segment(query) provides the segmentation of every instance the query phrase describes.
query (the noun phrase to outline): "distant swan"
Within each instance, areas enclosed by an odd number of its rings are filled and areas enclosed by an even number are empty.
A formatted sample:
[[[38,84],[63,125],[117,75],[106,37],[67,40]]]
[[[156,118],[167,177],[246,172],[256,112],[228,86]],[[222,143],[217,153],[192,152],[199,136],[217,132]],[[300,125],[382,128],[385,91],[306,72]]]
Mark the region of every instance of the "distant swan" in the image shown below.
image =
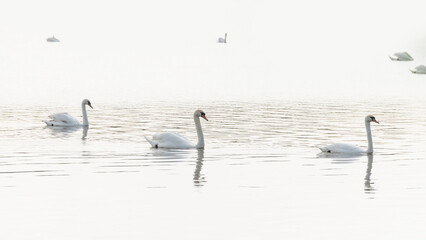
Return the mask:
[[[45,122],[47,126],[70,127],[81,126],[88,126],[89,124],[87,116],[86,108],[86,104],[87,105],[93,109],[93,108],[89,100],[85,99],[81,102],[83,118],[83,122],[82,124],[76,119],[67,113],[58,113],[50,115],[49,118],[52,120],[43,120],[43,122]]]
[[[227,43],[226,38],[227,40],[227,33],[225,33],[225,37],[224,38],[220,37],[219,37],[217,42],[220,43]]]
[[[406,52],[397,52],[396,54],[395,52],[393,56],[389,56],[390,59],[394,61],[413,61],[414,59]]]
[[[198,148],[196,149],[204,148],[204,137],[201,126],[200,120],[199,118],[201,117],[208,121],[205,114],[202,110],[196,110],[193,115],[197,133],[198,139],[198,143],[195,145],[193,144],[184,137],[176,133],[169,132],[159,133],[153,135],[152,140],[145,136],[146,140],[155,148],[170,148],[177,149]]]
[[[411,72],[417,74],[426,74],[426,66],[422,65],[417,66],[414,70],[412,70],[410,69]]]
[[[60,42],[59,39],[55,38],[54,35],[51,37],[46,39],[48,43],[49,42]]]
[[[375,117],[371,115],[369,115],[365,117],[365,125],[367,133],[368,143],[368,149],[366,150],[355,145],[350,144],[338,143],[325,146],[319,148],[322,152],[329,153],[372,153],[373,151],[373,144],[370,123],[371,122],[379,123],[380,122],[376,121]]]

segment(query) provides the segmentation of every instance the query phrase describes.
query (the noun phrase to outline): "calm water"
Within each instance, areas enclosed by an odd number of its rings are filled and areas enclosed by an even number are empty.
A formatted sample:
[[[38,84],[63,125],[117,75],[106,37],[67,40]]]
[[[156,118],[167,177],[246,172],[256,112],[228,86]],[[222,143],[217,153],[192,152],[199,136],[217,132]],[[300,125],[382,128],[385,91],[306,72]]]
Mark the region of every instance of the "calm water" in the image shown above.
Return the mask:
[[[411,100],[343,101],[334,100],[308,101],[208,102],[198,105],[188,102],[158,102],[139,104],[102,105],[91,98],[94,109],[88,111],[90,129],[46,129],[41,121],[53,112],[66,111],[82,119],[79,104],[67,106],[0,106],[1,117],[0,132],[0,208],[1,236],[5,239],[261,239],[424,239],[426,235],[424,224],[426,220],[426,147],[426,101]],[[185,134],[190,140],[197,141],[191,113],[199,107],[207,113],[208,122],[202,120],[206,143],[205,150],[170,150],[152,149],[143,137],[159,131],[173,131]],[[374,114],[380,123],[372,125],[375,152],[374,156],[333,157],[321,155],[315,146],[335,142],[347,142],[366,147],[367,143],[363,119],[366,114]]]

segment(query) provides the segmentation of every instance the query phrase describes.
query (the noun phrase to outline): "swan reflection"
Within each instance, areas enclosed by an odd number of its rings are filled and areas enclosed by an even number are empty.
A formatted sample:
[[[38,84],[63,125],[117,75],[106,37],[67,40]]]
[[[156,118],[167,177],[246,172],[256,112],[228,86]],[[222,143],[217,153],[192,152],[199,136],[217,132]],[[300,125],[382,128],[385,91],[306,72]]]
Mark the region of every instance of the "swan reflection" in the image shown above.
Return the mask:
[[[159,159],[177,160],[180,159],[186,159],[190,153],[186,150],[176,149],[170,149],[156,148],[152,148],[152,156],[153,156]]]
[[[193,177],[194,186],[199,187],[204,186],[202,185],[206,182],[205,179],[204,174],[201,174],[204,158],[204,149],[197,149],[198,153],[196,165]]]
[[[355,161],[360,159],[365,154],[361,153],[346,154],[342,153],[338,154],[333,154],[321,152],[322,153],[317,154],[317,157],[320,158],[324,158],[331,159],[331,163],[336,164],[346,164],[355,162]]]
[[[87,126],[83,126],[83,128],[82,139],[85,140],[87,136],[89,127]]]
[[[375,190],[373,186],[371,185],[375,183],[373,182],[371,182],[371,173],[373,161],[373,154],[368,154],[368,162],[367,166],[366,175],[364,179],[364,192],[367,194],[371,194],[375,192]]]
[[[56,127],[46,126],[45,128],[49,129],[51,134],[55,137],[62,138],[67,138],[72,137],[75,132],[76,132],[80,129],[82,129],[82,139],[85,140],[88,134],[88,130],[89,128],[88,126],[84,126],[66,127]]]
[[[56,137],[62,138],[66,138],[71,137],[73,133],[77,131],[81,127],[47,127],[46,125],[45,129],[49,129],[51,134]]]

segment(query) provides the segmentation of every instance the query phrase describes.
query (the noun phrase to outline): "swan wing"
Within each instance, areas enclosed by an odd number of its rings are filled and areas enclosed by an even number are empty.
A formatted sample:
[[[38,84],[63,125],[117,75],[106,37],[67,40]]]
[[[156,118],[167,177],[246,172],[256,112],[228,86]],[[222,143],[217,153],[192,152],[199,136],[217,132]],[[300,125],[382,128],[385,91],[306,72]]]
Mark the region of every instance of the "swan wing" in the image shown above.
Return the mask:
[[[329,153],[362,153],[366,152],[366,151],[358,146],[350,144],[340,143],[334,143],[336,144],[332,144],[324,146],[320,146],[318,147],[322,152]]]
[[[80,122],[76,119],[67,113],[57,113],[55,114],[49,115],[50,121],[44,121],[47,125],[52,126],[73,126],[80,125]]]
[[[411,55],[406,52],[404,52],[404,53],[408,60],[412,61],[413,60],[414,60]]]
[[[416,67],[416,70],[421,71],[425,71],[426,73],[426,66],[422,65],[420,65]]]
[[[195,146],[188,140],[183,136],[179,134],[171,132],[166,132],[162,133],[158,133],[153,135],[152,139],[145,137],[147,141],[151,144],[152,147],[159,148],[176,148],[180,149],[185,148],[194,148]]]

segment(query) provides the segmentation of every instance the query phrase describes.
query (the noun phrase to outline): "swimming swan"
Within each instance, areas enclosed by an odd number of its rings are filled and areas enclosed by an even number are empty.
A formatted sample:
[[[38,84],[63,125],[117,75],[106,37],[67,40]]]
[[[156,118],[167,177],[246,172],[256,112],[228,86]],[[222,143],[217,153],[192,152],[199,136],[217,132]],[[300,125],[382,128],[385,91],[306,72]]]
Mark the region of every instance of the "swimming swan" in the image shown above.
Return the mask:
[[[217,42],[220,43],[227,43],[226,38],[227,40],[227,33],[225,33],[225,37],[224,38],[220,37],[219,37]]]
[[[59,113],[53,114],[49,116],[50,120],[43,120],[43,122],[45,122],[47,126],[70,127],[77,126],[88,126],[89,124],[87,116],[86,108],[86,104],[87,105],[93,109],[93,108],[90,101],[86,99],[84,99],[81,104],[82,108],[83,119],[83,123],[82,124],[76,119],[67,113]]]
[[[55,38],[55,36],[53,36],[51,37],[46,39],[48,43],[49,42],[60,42],[59,39]]]
[[[414,59],[406,52],[397,52],[396,54],[395,52],[393,56],[389,56],[389,58],[393,61],[413,61]]]
[[[373,151],[373,144],[370,123],[371,122],[379,123],[375,118],[374,116],[370,115],[369,115],[365,117],[365,125],[367,134],[368,144],[368,149],[366,150],[355,145],[349,144],[340,143],[332,144],[326,146],[318,147],[322,152],[327,153],[372,153]]]
[[[416,69],[412,70],[410,69],[411,72],[417,74],[426,74],[426,66],[422,65],[420,65],[416,67],[414,68]]]
[[[204,148],[204,138],[201,126],[200,120],[199,118],[201,117],[208,121],[205,114],[202,110],[196,110],[193,115],[197,133],[198,139],[198,143],[195,145],[193,144],[183,136],[176,133],[168,132],[161,133],[157,133],[153,135],[152,140],[145,136],[146,140],[150,143],[152,147],[157,148],[170,148],[179,149],[198,148],[196,149]]]

